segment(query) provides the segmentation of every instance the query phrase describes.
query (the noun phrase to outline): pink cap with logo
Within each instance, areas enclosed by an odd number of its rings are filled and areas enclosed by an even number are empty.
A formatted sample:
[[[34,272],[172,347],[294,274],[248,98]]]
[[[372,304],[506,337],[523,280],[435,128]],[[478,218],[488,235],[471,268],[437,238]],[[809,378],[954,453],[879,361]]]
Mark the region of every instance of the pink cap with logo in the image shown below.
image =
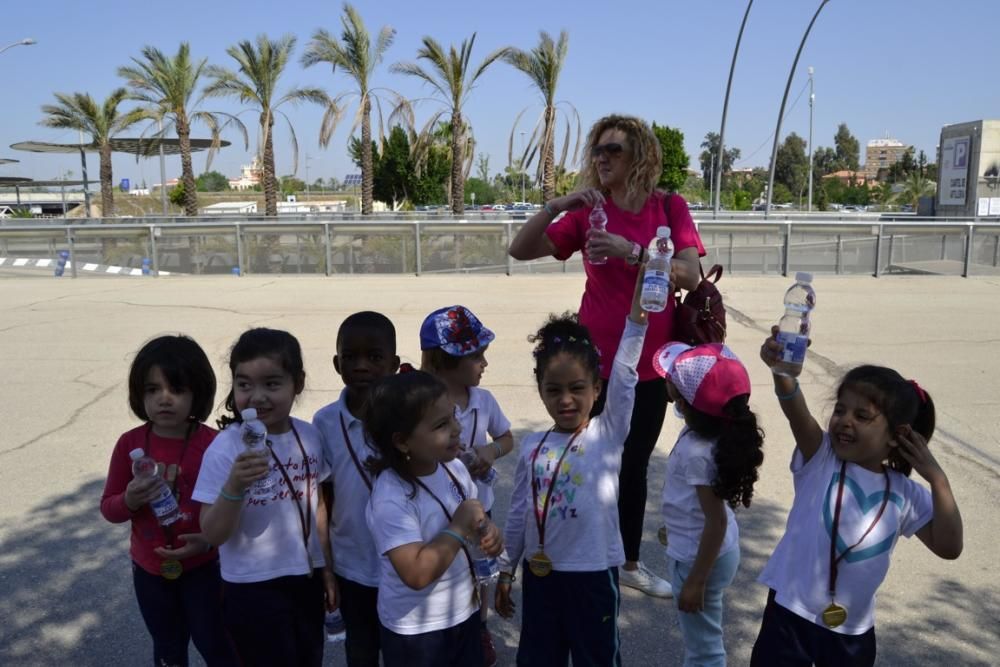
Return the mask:
[[[730,348],[722,343],[705,344],[693,347],[684,343],[672,342],[661,347],[654,356],[653,363],[655,370],[674,385],[685,401],[698,411],[715,416],[724,416],[723,408],[734,397],[751,394],[750,380],[746,369]]]

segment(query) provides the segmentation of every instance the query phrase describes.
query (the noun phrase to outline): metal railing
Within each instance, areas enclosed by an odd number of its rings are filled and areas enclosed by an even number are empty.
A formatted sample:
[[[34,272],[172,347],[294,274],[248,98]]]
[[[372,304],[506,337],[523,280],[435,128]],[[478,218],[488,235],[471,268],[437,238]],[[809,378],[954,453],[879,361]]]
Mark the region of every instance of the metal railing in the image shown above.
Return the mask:
[[[147,269],[149,274],[314,274],[484,272],[502,274],[582,270],[578,253],[566,263],[548,259],[517,263],[505,251],[524,221],[475,212],[463,219],[393,219],[389,214],[362,219],[355,216],[284,216],[278,219],[253,217],[159,218],[91,220],[68,224],[61,219],[25,224],[19,220],[5,220],[0,226],[0,269],[9,268],[15,260],[26,267],[56,259],[61,251],[68,252],[67,274],[108,273],[106,267],[123,267],[133,273]],[[906,218],[895,220],[863,215],[815,216],[790,215],[779,218],[773,214],[767,219],[737,214],[695,219],[707,252],[703,264],[721,263],[732,273],[781,273],[805,269],[817,273],[848,274],[918,273],[952,275],[1000,274],[1000,222]]]

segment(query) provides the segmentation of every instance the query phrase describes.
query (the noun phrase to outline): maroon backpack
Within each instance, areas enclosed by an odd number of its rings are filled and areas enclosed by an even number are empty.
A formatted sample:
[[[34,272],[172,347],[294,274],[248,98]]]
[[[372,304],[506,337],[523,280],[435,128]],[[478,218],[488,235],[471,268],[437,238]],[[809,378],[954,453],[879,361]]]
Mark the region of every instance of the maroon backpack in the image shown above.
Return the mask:
[[[702,278],[697,287],[689,292],[682,298],[679,288],[674,294],[675,308],[672,339],[692,345],[708,343],[724,343],[726,334],[726,312],[721,295],[715,284],[722,277],[723,267],[717,264],[712,266],[707,275],[699,266]]]

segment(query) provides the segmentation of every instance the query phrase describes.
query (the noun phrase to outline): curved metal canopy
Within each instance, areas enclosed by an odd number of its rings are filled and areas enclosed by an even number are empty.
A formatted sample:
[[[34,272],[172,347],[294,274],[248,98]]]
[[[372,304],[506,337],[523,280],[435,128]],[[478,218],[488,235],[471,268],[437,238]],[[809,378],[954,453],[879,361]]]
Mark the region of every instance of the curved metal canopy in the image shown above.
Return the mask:
[[[0,188],[5,186],[10,187],[32,185],[36,184],[31,178],[21,177],[0,177]]]
[[[87,184],[81,180],[34,180],[29,178],[13,177],[0,177],[0,188],[9,187],[54,187],[63,186],[68,187],[81,186]]]
[[[19,160],[7,158],[0,158],[0,165],[6,164],[17,163],[19,162]]]
[[[166,155],[180,155],[180,143],[178,138],[111,138],[110,143],[113,151],[147,157],[157,155],[161,144]],[[11,149],[40,153],[76,153],[81,151],[90,152],[99,152],[100,148],[95,142],[84,144],[80,143],[62,144],[34,141],[25,141],[10,145]],[[211,149],[213,142],[209,139],[190,139],[192,153]],[[220,139],[218,148],[229,146],[231,142]]]

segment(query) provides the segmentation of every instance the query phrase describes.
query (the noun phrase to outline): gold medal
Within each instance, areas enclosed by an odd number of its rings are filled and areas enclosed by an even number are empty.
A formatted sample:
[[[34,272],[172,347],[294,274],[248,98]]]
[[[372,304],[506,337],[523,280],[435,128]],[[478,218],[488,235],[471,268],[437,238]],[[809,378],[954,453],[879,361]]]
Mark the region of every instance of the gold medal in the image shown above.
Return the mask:
[[[667,535],[667,530],[666,526],[662,526],[658,531],[657,536],[659,543],[664,546],[667,546],[668,542]]]
[[[823,621],[827,627],[835,628],[843,624],[847,618],[847,609],[835,603],[836,602],[832,602],[822,613],[822,617]]]
[[[180,577],[183,572],[183,567],[180,561],[175,559],[168,559],[162,561],[160,566],[161,576],[168,580],[174,580]]]
[[[530,557],[528,562],[530,571],[536,576],[540,577],[544,577],[550,574],[553,569],[553,565],[551,559],[546,555],[544,551],[540,550]]]

